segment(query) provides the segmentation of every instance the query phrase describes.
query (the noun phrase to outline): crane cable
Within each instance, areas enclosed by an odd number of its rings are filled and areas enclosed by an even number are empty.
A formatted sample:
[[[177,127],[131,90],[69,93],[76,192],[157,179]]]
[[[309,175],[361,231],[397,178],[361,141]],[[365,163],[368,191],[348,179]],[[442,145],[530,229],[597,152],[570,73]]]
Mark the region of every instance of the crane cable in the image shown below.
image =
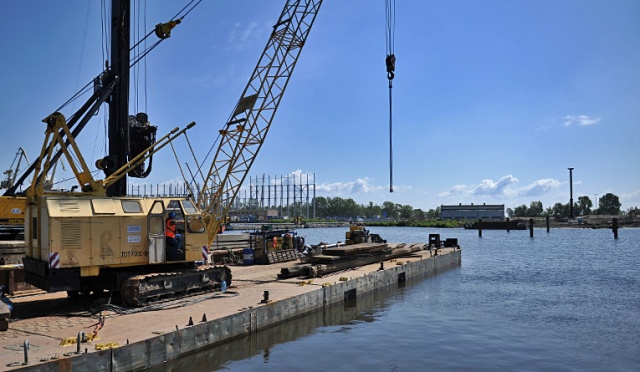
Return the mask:
[[[396,58],[394,52],[395,24],[395,0],[386,0],[386,45],[387,51],[386,60],[386,64],[389,92],[389,153],[390,187],[390,192],[393,192],[393,139],[392,134],[393,134],[392,111],[392,81],[395,75],[395,64]]]

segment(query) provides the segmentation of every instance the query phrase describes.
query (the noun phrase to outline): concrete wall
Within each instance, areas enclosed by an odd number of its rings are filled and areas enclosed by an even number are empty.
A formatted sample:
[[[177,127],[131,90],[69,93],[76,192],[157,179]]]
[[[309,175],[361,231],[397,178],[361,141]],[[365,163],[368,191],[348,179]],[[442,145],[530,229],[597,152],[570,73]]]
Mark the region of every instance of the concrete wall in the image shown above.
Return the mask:
[[[59,359],[25,368],[25,370],[52,371],[68,370],[89,371],[124,371],[139,370],[162,364],[166,361],[176,359],[183,355],[196,352],[197,350],[249,335],[254,332],[283,323],[291,319],[341,303],[347,299],[388,286],[394,285],[411,277],[422,275],[433,275],[461,265],[461,251],[457,250],[451,253],[391,267],[360,277],[326,286],[316,290],[283,300],[276,301],[260,307],[243,311],[236,314],[191,326],[135,343],[108,350],[88,353],[69,358]]]

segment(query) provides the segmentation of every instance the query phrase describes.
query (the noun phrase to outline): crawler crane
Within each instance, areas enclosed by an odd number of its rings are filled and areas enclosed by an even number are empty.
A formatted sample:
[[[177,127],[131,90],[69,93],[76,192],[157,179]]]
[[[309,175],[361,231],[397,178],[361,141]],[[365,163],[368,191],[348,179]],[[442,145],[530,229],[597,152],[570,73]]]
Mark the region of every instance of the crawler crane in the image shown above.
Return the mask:
[[[247,86],[223,129],[212,164],[204,177],[204,186],[195,201],[190,197],[141,197],[125,196],[121,182],[147,158],[188,129],[176,130],[149,146],[127,162],[123,162],[122,149],[117,149],[97,165],[108,168],[105,180],[95,180],[84,163],[63,115],[57,112],[46,118],[47,136],[37,163],[36,177],[49,169],[54,147],[59,147],[69,162],[75,159],[81,164],[72,167],[80,187],[79,192],[55,193],[44,190],[35,179],[28,191],[25,230],[26,254],[24,261],[27,282],[50,292],[66,291],[73,295],[106,290],[120,293],[124,302],[133,305],[142,305],[159,298],[177,296],[200,288],[224,290],[232,281],[229,267],[202,264],[228,210],[263,143],[302,49],[321,5],[321,0],[287,1]],[[164,221],[172,211],[184,222],[178,228],[182,234],[181,247],[177,260],[168,260]],[[119,81],[107,82],[111,90]],[[112,13],[121,12],[124,1]],[[109,133],[119,133],[110,127]],[[120,108],[128,106],[120,101]],[[116,50],[129,50],[120,46]],[[111,98],[110,105],[118,100]]]

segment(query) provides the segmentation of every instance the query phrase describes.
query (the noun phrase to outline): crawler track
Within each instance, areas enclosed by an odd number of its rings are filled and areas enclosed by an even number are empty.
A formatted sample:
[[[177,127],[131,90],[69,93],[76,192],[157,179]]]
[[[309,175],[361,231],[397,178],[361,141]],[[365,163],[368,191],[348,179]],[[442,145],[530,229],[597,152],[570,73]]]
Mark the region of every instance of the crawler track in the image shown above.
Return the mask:
[[[125,281],[122,285],[121,290],[121,297],[124,303],[134,306],[143,306],[149,302],[154,302],[163,299],[180,297],[195,292],[205,290],[219,290],[230,287],[232,274],[230,269],[225,266],[201,266],[196,268],[180,271],[147,274],[134,276]]]

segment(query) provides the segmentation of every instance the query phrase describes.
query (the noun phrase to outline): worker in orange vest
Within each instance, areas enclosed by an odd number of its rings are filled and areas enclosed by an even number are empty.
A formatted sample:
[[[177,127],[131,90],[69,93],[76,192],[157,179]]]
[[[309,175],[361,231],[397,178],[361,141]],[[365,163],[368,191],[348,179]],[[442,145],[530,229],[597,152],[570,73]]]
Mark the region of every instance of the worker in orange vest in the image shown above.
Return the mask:
[[[180,242],[181,238],[180,234],[176,233],[176,223],[175,219],[176,215],[174,212],[170,212],[165,222],[166,251],[166,256],[167,261],[173,261],[178,260],[178,256],[180,248]]]

